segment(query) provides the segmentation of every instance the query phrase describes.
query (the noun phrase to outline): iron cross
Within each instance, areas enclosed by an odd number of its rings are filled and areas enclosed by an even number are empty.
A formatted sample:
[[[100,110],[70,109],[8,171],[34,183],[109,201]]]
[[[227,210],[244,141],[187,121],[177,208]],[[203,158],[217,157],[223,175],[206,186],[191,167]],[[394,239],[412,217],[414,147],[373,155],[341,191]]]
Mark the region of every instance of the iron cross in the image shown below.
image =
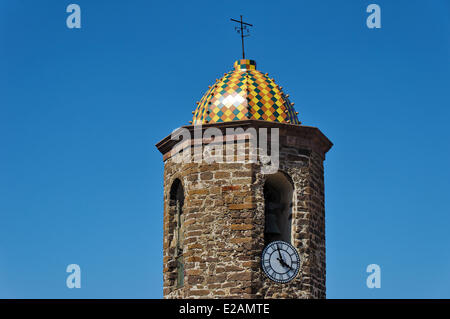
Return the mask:
[[[246,27],[248,26],[252,27],[253,25],[242,21],[242,15],[240,15],[240,20],[231,19],[231,21],[236,22],[240,24],[240,27],[236,27],[236,31],[241,34],[242,48],[242,55],[244,60],[245,58],[244,41],[244,37],[245,37],[249,36],[248,31],[249,33],[249,29]],[[248,32],[244,35],[244,31]]]

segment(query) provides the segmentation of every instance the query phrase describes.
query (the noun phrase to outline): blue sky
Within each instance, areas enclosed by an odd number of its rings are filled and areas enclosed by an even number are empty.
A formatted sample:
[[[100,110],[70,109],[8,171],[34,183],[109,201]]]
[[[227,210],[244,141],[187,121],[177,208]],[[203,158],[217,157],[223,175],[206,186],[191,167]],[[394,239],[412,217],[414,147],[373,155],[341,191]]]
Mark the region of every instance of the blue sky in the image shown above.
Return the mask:
[[[229,20],[242,14],[254,27],[246,45],[248,57],[257,60],[259,70],[269,73],[289,93],[303,124],[318,127],[335,143],[325,162],[327,259],[327,297],[332,298],[450,298],[450,213],[448,198],[450,186],[450,134],[448,128],[450,117],[450,3],[444,0],[424,1],[142,1],[33,0],[11,1],[0,0],[0,298],[162,298],[163,158],[153,145],[179,126],[188,124],[196,103],[214,80],[230,69],[240,53],[240,40]],[[82,28],[78,30],[66,28],[66,5],[78,3],[82,11]],[[82,273],[82,289],[66,288],[66,265],[79,263]],[[381,265],[381,289],[367,289],[365,268],[372,263]],[[366,28],[366,7],[371,3],[380,4],[382,29]]]

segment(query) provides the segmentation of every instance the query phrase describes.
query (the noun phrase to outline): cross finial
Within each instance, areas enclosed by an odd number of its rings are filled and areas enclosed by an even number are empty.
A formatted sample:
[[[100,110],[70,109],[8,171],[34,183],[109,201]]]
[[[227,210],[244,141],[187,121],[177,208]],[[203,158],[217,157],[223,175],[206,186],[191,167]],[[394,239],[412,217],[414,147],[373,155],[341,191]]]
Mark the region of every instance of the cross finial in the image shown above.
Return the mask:
[[[248,26],[252,27],[253,25],[242,21],[242,15],[240,15],[240,20],[231,19],[231,21],[239,23],[240,25],[239,27],[235,27],[236,31],[241,34],[242,48],[242,54],[244,60],[245,58],[244,41],[244,37],[250,36],[249,35],[249,28],[246,26]],[[243,33],[246,32],[246,34]]]

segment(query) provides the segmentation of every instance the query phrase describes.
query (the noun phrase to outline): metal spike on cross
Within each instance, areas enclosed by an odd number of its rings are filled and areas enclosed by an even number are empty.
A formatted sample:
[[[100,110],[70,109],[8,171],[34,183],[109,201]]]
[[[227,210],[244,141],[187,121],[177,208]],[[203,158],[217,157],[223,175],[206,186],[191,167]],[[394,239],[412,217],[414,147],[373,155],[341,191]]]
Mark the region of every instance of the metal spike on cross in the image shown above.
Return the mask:
[[[238,33],[240,33],[241,37],[242,47],[242,56],[244,60],[245,58],[244,41],[244,37],[250,36],[249,35],[249,30],[247,26],[253,27],[252,26],[254,25],[244,22],[242,19],[242,15],[240,15],[240,20],[232,19],[230,19],[231,21],[236,22],[240,24],[240,26],[236,27],[235,28]],[[247,34],[244,34],[244,32],[247,32]]]

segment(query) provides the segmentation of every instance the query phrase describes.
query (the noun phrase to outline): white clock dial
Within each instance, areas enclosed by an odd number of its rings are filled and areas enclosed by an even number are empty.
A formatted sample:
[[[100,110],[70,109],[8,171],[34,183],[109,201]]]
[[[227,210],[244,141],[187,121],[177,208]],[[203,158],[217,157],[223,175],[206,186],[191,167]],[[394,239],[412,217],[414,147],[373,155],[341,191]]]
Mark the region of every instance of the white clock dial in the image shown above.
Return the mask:
[[[298,274],[300,266],[300,259],[296,249],[289,243],[282,241],[274,241],[265,247],[262,254],[261,261],[262,268],[266,275],[273,281],[281,283],[286,283],[294,279]]]

